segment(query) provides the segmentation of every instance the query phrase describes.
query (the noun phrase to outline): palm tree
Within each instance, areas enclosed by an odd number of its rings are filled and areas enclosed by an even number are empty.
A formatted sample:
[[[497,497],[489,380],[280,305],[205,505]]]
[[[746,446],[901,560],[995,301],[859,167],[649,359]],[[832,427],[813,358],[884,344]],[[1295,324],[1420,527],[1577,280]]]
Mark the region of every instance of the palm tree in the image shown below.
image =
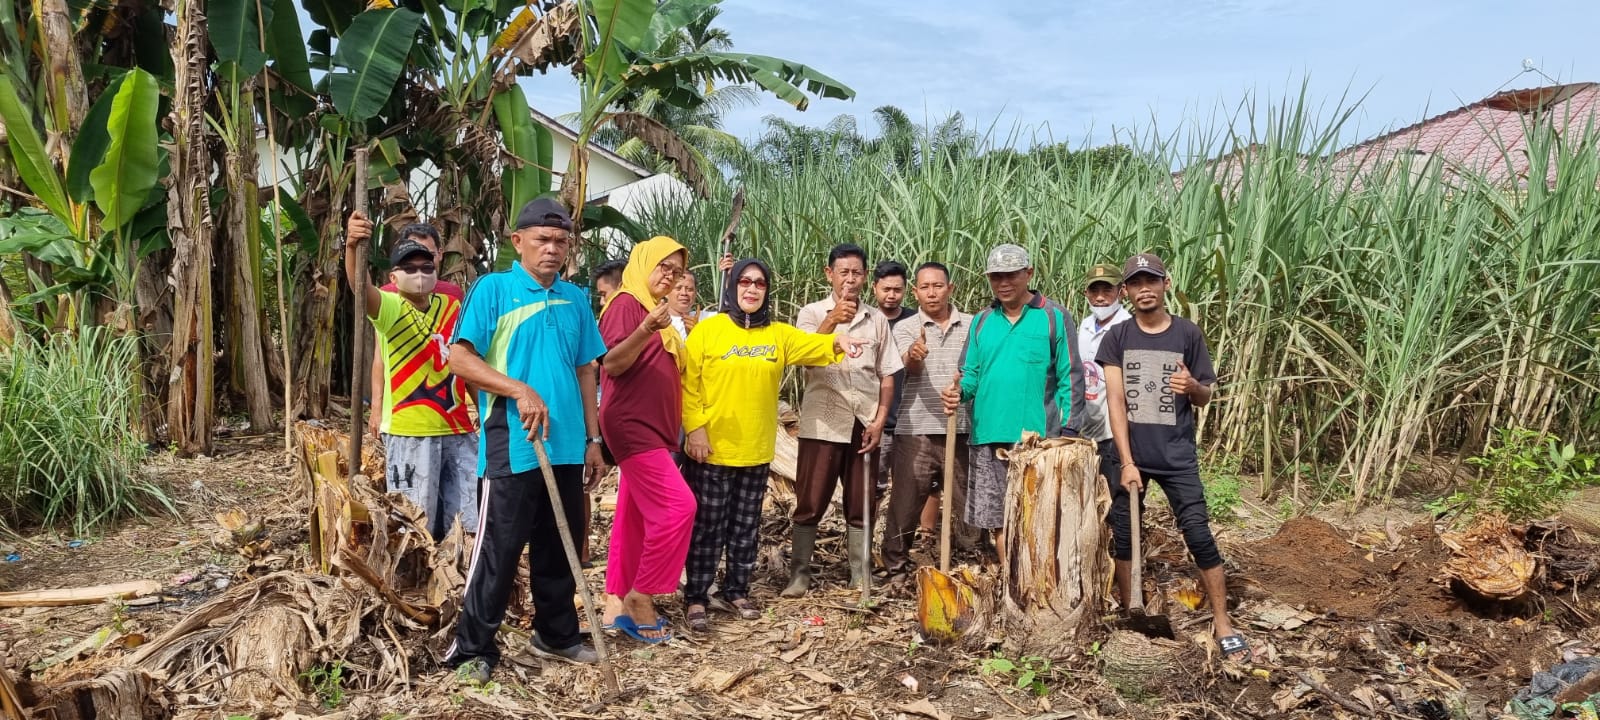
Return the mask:
[[[745,149],[738,139],[723,129],[723,117],[732,110],[757,104],[761,93],[751,86],[719,84],[714,73],[697,74],[695,85],[699,102],[692,107],[669,101],[659,89],[646,88],[624,95],[613,106],[613,110],[630,112],[650,118],[673,132],[686,143],[704,177],[719,178],[718,166],[733,166],[744,157]],[[725,52],[733,48],[729,32],[713,25],[722,9],[714,4],[664,40],[657,53],[663,58],[711,52]],[[637,164],[659,172],[677,172],[677,166],[671,159],[663,157],[652,144],[614,125],[605,127],[596,133],[596,141]]]
[[[775,116],[764,117],[766,130],[748,150],[753,161],[789,171],[824,156],[836,156],[847,160],[881,163],[886,171],[915,172],[930,162],[944,162],[950,159],[973,155],[978,145],[977,135],[967,128],[963,117],[959,112],[953,113],[933,127],[918,126],[902,108],[886,104],[872,111],[878,126],[878,136],[869,139],[860,133],[856,119],[849,115],[840,115],[821,128],[799,125]]]

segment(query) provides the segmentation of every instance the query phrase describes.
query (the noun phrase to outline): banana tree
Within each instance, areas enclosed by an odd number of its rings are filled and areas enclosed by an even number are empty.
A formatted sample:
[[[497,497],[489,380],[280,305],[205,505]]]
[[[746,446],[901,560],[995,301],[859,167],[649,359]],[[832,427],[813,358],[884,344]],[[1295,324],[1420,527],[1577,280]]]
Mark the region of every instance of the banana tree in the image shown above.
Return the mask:
[[[576,207],[586,199],[588,143],[597,130],[610,124],[652,146],[660,155],[673,161],[688,184],[704,193],[706,187],[699,163],[685,142],[663,124],[645,115],[614,109],[624,96],[648,89],[660,94],[669,103],[691,109],[707,102],[702,89],[708,79],[755,86],[804,111],[813,96],[848,100],[854,97],[854,90],[804,64],[769,56],[717,51],[700,51],[666,56],[660,52],[665,42],[721,0],[667,0],[659,5],[653,0],[576,0],[590,21],[581,24],[584,60],[580,82],[581,104],[576,140],[560,194],[569,207]]]

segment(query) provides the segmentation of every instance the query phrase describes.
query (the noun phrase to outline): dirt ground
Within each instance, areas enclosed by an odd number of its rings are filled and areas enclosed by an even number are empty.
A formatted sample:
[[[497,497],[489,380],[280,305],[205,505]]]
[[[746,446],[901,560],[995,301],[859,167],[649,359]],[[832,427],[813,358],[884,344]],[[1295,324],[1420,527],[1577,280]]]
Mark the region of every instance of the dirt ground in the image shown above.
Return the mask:
[[[1010,656],[1001,643],[980,652],[961,652],[920,642],[915,617],[915,590],[904,583],[879,589],[884,597],[870,612],[857,608],[858,591],[844,588],[842,533],[836,526],[820,545],[821,589],[803,600],[779,600],[787,520],[769,512],[753,590],[765,617],[751,623],[713,614],[713,632],[700,638],[681,631],[671,643],[649,647],[623,637],[608,638],[624,692],[610,695],[598,669],[541,661],[520,650],[526,641],[514,631],[501,634],[506,660],[486,688],[465,687],[437,662],[440,632],[413,644],[403,688],[363,688],[369,668],[351,667],[339,683],[308,675],[273,707],[230,707],[198,688],[174,688],[167,712],[176,717],[227,719],[280,717],[397,718],[545,717],[552,718],[1195,718],[1340,717],[1493,718],[1534,672],[1600,645],[1600,594],[1593,585],[1555,584],[1515,607],[1473,607],[1438,578],[1449,553],[1428,516],[1397,507],[1352,518],[1336,509],[1283,522],[1257,505],[1248,505],[1241,523],[1219,526],[1236,622],[1252,641],[1256,658],[1247,665],[1221,663],[1209,642],[1209,614],[1188,608],[1178,599],[1194,586],[1182,540],[1158,506],[1147,521],[1153,610],[1171,615],[1179,639],[1163,669],[1138,687],[1108,682],[1103,671],[1122,638],[1103,630],[1070,656],[1045,659]],[[48,533],[0,539],[0,554],[20,556],[0,565],[0,593],[150,579],[164,586],[156,602],[0,610],[0,657],[27,694],[98,672],[241,582],[305,564],[307,538],[303,492],[277,438],[230,440],[214,459],[153,459],[148,468],[171,488],[180,514],[123,523],[97,536],[78,538]],[[217,526],[215,514],[236,507],[265,523],[267,540],[243,555]],[[681,628],[681,607],[677,598],[660,598],[659,607]],[[116,640],[96,650],[81,643],[108,626]],[[603,569],[604,514],[594,532],[595,564]],[[591,588],[601,589],[603,570],[588,571]],[[1038,678],[1031,688],[1018,677],[1030,668]]]

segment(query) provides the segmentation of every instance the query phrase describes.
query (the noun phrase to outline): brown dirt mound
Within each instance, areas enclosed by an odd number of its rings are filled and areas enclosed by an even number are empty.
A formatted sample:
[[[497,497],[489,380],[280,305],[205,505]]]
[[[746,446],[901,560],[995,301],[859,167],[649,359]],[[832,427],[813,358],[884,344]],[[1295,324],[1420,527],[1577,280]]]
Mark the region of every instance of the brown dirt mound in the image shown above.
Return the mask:
[[[1266,592],[1282,601],[1352,619],[1404,618],[1423,619],[1464,611],[1460,603],[1433,578],[1448,554],[1429,525],[1421,523],[1398,534],[1396,546],[1363,551],[1347,541],[1342,533],[1323,520],[1303,516],[1286,522],[1275,536],[1250,549],[1250,573]]]

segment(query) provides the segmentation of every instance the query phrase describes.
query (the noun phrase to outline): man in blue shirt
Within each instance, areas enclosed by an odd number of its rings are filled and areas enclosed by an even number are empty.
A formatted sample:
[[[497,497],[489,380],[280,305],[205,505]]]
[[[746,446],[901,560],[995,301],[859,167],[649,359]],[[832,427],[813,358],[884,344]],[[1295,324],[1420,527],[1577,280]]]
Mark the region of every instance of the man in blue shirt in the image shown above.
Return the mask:
[[[523,549],[528,547],[534,617],[531,649],[536,653],[584,663],[597,662],[597,653],[581,642],[577,612],[573,600],[577,582],[567,564],[556,520],[532,443],[544,441],[570,528],[578,538],[588,533],[581,513],[585,484],[598,481],[604,469],[599,448],[595,361],[605,350],[586,291],[558,277],[571,243],[571,220],[566,210],[554,200],[536,199],[521,209],[511,238],[520,258],[510,269],[478,279],[467,299],[449,360],[453,372],[479,390],[480,434],[479,472],[483,479],[480,522],[455,640],[446,657],[469,681],[486,682],[500,655],[494,637],[503,620]]]

